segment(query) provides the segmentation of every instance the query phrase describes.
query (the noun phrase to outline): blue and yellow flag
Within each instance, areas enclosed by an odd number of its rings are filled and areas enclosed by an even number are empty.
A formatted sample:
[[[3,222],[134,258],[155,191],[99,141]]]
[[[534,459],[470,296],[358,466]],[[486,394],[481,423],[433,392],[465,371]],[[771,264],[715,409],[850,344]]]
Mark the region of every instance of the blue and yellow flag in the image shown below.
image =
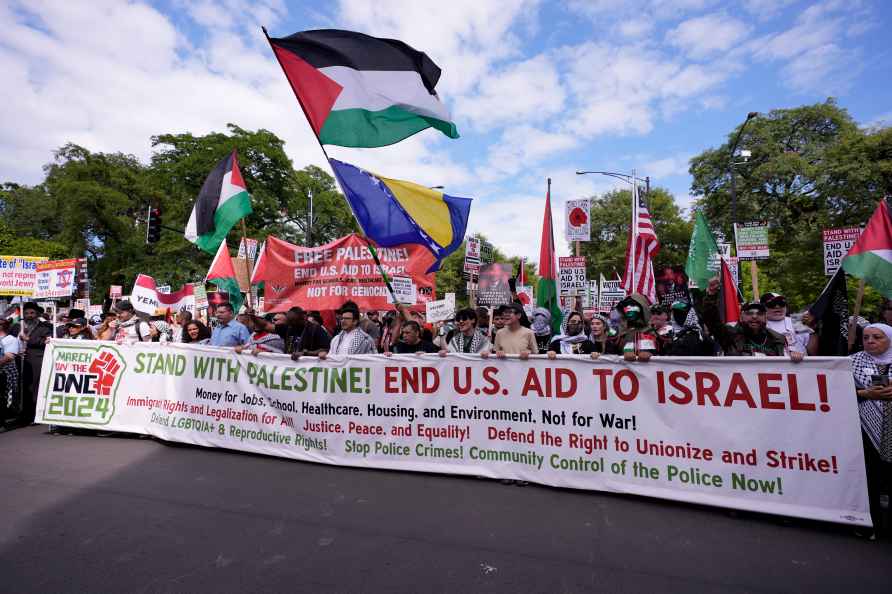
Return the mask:
[[[381,177],[350,164],[329,159],[331,165],[358,221],[365,234],[380,246],[387,247],[403,244],[420,244],[430,250],[437,259],[427,272],[433,272],[439,269],[442,260],[460,246],[465,234],[472,199],[449,196],[439,191],[410,182]]]

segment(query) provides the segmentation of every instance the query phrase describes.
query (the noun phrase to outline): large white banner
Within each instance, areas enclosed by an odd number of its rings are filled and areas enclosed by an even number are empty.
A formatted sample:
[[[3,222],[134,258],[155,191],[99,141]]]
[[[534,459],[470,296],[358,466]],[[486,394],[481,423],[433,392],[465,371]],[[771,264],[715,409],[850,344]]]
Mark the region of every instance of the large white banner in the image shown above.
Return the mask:
[[[659,358],[647,363],[629,363],[608,355],[596,360],[563,356],[556,360],[482,359],[475,355],[412,355],[305,358],[296,363],[285,355],[248,355],[206,346],[147,343],[121,345],[111,342],[52,340],[46,349],[37,418],[43,423],[149,434],[169,440],[333,464],[516,479],[563,487],[617,492],[858,525],[870,525],[859,420],[849,360],[817,356],[797,365],[781,358]]]

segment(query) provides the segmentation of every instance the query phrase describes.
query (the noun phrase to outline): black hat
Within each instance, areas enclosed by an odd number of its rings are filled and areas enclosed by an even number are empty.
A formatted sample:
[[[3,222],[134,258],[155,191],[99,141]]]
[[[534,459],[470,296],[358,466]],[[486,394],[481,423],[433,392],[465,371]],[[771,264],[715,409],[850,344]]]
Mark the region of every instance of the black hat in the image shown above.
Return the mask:
[[[85,310],[72,308],[68,311],[67,315],[69,319],[81,318],[85,318],[86,314]]]
[[[755,309],[763,313],[767,311],[766,305],[761,302],[753,301],[743,304],[741,307],[741,311],[749,311],[747,310]]]
[[[23,311],[28,310],[35,310],[38,314],[42,314],[44,310],[36,302],[30,301],[32,302],[25,302],[22,308]]]
[[[782,294],[771,292],[769,292],[762,295],[760,299],[760,302],[767,307],[768,306],[774,304],[781,306],[786,306],[787,304],[786,298]]]

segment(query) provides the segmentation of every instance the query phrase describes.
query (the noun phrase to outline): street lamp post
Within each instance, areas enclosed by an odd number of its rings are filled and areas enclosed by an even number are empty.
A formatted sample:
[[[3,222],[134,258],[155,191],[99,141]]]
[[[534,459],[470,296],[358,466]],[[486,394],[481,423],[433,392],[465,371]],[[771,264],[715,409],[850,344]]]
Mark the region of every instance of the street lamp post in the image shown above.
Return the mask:
[[[736,150],[743,132],[749,121],[758,116],[758,112],[749,112],[746,119],[740,128],[730,148],[728,169],[730,178],[730,188],[732,204],[732,223],[735,228],[738,221],[737,216],[737,202],[735,177],[733,168],[734,164],[734,158]]]

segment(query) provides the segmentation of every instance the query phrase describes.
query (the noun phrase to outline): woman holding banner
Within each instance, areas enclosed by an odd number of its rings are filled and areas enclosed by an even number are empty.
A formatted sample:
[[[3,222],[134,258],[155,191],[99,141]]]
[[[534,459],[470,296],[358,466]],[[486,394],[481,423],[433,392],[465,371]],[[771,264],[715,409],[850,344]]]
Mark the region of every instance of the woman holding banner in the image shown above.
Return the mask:
[[[4,319],[0,319],[0,430],[5,429],[8,414],[19,412],[20,404],[18,363],[16,355],[21,351],[18,339],[10,333],[11,321]]]
[[[867,325],[863,332],[863,351],[853,354],[851,358],[864,442],[864,449],[871,513],[877,533],[888,524],[889,497],[892,492],[892,368],[892,326],[882,323]]]

